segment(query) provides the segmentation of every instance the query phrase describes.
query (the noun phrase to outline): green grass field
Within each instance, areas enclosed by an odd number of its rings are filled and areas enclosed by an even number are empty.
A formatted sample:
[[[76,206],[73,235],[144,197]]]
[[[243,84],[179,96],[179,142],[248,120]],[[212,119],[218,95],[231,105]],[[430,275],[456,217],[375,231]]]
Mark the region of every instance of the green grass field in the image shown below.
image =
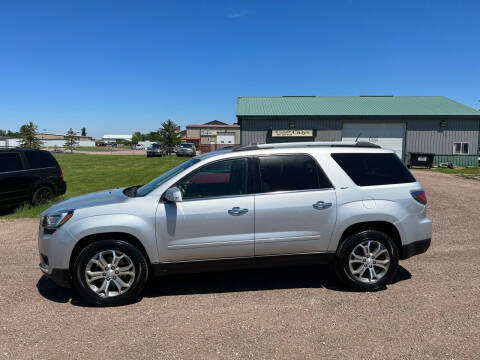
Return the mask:
[[[56,199],[55,202],[76,196],[100,190],[122,187],[146,183],[166,171],[184,161],[185,158],[170,157],[170,156],[158,158],[148,158],[141,156],[120,155],[110,156],[105,155],[101,156],[82,154],[59,153],[55,155],[62,169],[67,186],[67,190],[66,194]],[[13,212],[0,217],[1,218],[11,218],[38,217],[42,211],[52,204],[34,207],[26,205],[18,208]]]
[[[480,175],[480,167],[472,168],[459,168],[461,167],[453,169],[443,168],[434,168],[431,170],[435,171],[450,174],[463,174]]]

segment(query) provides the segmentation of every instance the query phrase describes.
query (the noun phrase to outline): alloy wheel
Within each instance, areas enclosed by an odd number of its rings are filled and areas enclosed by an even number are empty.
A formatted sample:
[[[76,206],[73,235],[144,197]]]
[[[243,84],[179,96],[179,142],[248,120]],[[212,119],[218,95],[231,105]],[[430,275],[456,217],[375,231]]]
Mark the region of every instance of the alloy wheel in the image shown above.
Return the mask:
[[[85,271],[85,280],[91,290],[101,297],[111,297],[120,295],[129,290],[135,279],[135,267],[130,257],[118,250],[104,250],[93,256],[88,262]]]
[[[386,246],[377,241],[372,240],[368,240],[362,242],[354,247],[349,257],[349,269],[351,274],[360,282],[374,284],[387,274],[390,266],[390,256]]]

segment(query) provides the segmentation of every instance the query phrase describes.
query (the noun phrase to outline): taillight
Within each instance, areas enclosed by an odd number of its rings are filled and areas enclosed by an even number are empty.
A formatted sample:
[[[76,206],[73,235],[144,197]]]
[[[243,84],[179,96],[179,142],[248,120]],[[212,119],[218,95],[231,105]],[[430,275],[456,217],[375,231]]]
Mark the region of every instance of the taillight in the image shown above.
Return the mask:
[[[411,194],[414,199],[420,203],[424,205],[428,204],[427,203],[427,199],[426,196],[425,191],[421,190],[422,191],[412,191]]]
[[[64,181],[64,178],[63,173],[61,168],[59,168],[59,175],[62,181]]]

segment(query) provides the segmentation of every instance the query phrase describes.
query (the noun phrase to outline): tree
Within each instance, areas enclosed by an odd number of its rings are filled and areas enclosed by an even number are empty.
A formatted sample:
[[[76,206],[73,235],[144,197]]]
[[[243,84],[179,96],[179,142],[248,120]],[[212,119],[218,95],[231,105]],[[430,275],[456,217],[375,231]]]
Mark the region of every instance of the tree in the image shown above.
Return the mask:
[[[138,131],[136,132],[132,135],[132,144],[138,144],[139,141],[142,141],[142,134]]]
[[[87,134],[86,129],[87,128],[83,127],[81,129],[81,136],[86,136]]]
[[[178,125],[174,123],[170,118],[166,122],[162,123],[162,125],[158,132],[160,136],[160,140],[163,144],[164,146],[169,147],[173,147],[178,144],[180,143],[180,138],[178,130]]]
[[[66,143],[65,141],[64,147],[72,153],[75,147],[78,143],[76,140],[76,135],[78,134],[71,129],[73,128],[70,128],[67,132],[65,137],[66,139]]]
[[[40,148],[42,142],[38,139],[37,135],[37,125],[30,121],[30,122],[26,124],[21,126],[20,129],[19,134],[21,138],[20,145],[20,147],[25,148],[29,148],[36,149]]]

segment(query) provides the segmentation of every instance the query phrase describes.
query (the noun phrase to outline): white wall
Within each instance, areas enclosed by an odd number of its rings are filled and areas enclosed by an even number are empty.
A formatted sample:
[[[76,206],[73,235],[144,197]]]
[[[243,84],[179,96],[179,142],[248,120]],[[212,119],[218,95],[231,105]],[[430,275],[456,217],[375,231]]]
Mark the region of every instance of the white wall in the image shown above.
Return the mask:
[[[142,145],[146,148],[155,142],[149,141],[139,141],[138,144]]]

